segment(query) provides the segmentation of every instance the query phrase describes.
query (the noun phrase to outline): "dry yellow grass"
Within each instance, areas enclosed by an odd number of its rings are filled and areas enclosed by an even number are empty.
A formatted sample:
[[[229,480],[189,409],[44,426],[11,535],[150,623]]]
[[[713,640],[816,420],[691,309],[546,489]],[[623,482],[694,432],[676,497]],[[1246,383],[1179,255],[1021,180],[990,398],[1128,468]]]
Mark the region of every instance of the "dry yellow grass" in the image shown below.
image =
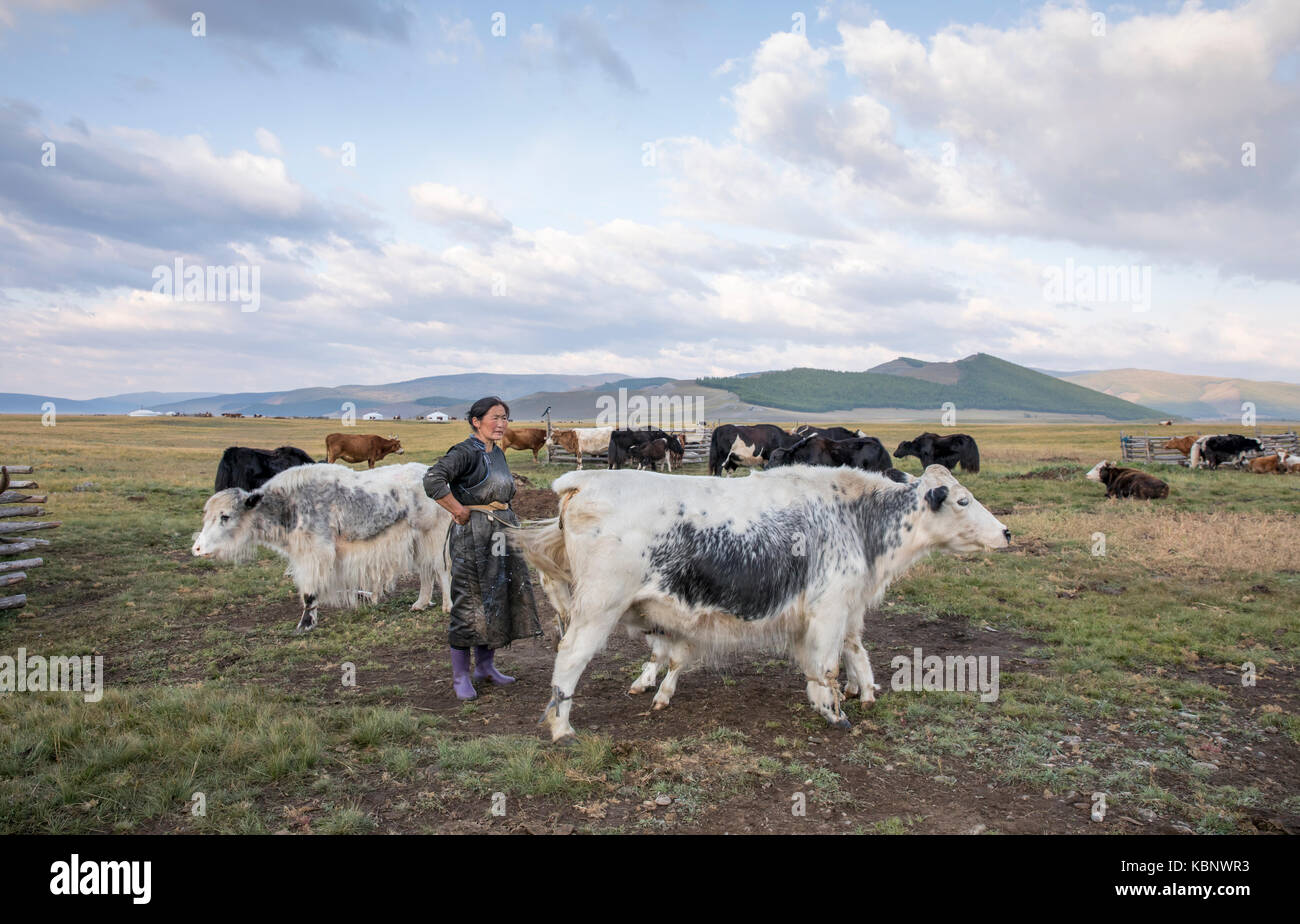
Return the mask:
[[[1172,511],[1155,504],[1141,506],[1112,502],[1101,512],[1030,511],[1008,518],[1013,531],[1024,536],[1053,541],[1076,539],[1091,547],[1095,533],[1104,533],[1107,557],[1127,560],[1168,573],[1198,573],[1232,571],[1281,571],[1300,567],[1300,520],[1289,514],[1260,514]]]

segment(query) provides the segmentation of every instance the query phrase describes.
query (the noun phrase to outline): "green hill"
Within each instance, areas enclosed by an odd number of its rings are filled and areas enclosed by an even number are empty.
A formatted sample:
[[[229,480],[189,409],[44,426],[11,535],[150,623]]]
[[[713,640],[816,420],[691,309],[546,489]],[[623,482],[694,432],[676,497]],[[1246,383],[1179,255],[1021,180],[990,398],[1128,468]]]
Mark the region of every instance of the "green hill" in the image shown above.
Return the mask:
[[[804,368],[746,376],[697,379],[701,385],[728,390],[747,403],[804,412],[822,412],[867,407],[937,409],[950,400],[959,408],[1095,415],[1117,420],[1134,420],[1167,416],[1164,412],[1136,404],[1049,376],[986,354],[976,354],[952,364],[930,364],[906,358],[896,367],[902,372],[841,372]],[[930,381],[915,374],[928,365],[945,367],[943,379],[953,378],[951,370],[956,369],[956,382]]]

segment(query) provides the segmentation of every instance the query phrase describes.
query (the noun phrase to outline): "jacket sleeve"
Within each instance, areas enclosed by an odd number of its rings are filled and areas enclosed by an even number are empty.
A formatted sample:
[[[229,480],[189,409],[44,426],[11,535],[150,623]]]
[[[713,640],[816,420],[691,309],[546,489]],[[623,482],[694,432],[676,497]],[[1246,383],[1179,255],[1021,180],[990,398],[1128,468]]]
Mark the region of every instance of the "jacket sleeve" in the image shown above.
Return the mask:
[[[474,461],[471,455],[460,446],[455,444],[443,457],[429,468],[423,477],[423,486],[426,493],[430,498],[437,500],[451,493],[451,484],[457,480],[473,466]]]

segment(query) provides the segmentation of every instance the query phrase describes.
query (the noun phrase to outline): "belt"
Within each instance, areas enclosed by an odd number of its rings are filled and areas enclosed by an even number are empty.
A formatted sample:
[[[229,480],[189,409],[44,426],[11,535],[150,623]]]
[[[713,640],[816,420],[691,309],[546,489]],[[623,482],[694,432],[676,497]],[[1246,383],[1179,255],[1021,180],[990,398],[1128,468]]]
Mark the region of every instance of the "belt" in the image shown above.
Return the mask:
[[[507,528],[515,529],[521,528],[508,522],[496,515],[496,511],[509,510],[509,504],[501,502],[495,501],[488,504],[464,505],[468,510],[484,512],[489,517]]]

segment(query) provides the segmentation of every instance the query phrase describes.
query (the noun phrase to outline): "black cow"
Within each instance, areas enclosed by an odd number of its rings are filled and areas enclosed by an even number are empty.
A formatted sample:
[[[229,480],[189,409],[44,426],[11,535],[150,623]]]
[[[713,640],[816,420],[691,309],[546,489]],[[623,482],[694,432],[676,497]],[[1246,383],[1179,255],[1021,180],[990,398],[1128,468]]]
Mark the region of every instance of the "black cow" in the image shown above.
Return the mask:
[[[720,426],[713,431],[709,456],[708,471],[710,475],[728,474],[740,466],[762,466],[766,464],[773,450],[778,449],[798,440],[778,426],[767,424],[744,426],[727,424]]]
[[[967,434],[954,434],[948,437],[926,432],[911,441],[903,441],[893,453],[896,458],[915,456],[919,458],[923,468],[933,464],[939,464],[951,470],[959,463],[965,472],[976,473],[980,468],[979,453],[976,441]]]
[[[866,437],[865,433],[860,430],[854,431],[840,426],[825,428],[821,428],[808,425],[802,425],[794,429],[793,434],[797,436],[818,436],[833,440],[843,440]]]
[[[630,459],[636,462],[638,469],[648,468],[653,471],[657,471],[656,464],[661,461],[669,460],[670,452],[666,437],[661,437],[650,441],[637,443],[628,448],[628,455]],[[672,466],[671,461],[667,461],[670,472]]]
[[[847,466],[875,472],[885,472],[893,467],[888,452],[878,439],[869,437],[835,440],[809,434],[791,445],[773,451],[768,462],[769,468],[793,464],[804,464],[826,466]]]
[[[1236,434],[1226,434],[1202,437],[1193,446],[1189,459],[1192,468],[1199,467],[1200,462],[1205,462],[1212,470],[1227,462],[1239,463],[1247,452],[1262,452],[1262,444],[1260,440]]]
[[[277,474],[290,468],[305,464],[314,464],[315,460],[302,450],[291,446],[284,446],[271,450],[232,446],[224,451],[217,470],[214,491],[218,492],[234,487],[253,492]]]
[[[635,446],[651,442],[657,439],[665,439],[671,461],[679,464],[684,454],[684,448],[678,438],[658,429],[649,429],[639,430],[626,429],[612,431],[608,449],[608,469],[621,469],[624,464],[637,461],[629,451]]]

